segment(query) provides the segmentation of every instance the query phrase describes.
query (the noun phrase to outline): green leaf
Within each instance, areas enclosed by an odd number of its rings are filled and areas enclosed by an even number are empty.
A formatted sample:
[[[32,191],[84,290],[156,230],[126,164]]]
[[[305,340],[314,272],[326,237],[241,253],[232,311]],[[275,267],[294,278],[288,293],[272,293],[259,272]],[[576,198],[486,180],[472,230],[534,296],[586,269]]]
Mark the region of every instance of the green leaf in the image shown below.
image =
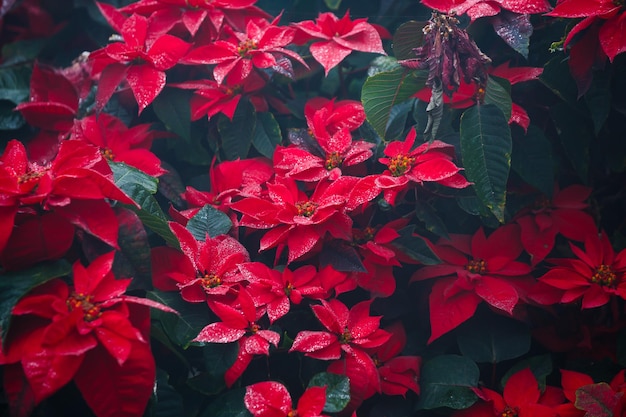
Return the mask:
[[[587,183],[588,179],[590,151],[591,143],[594,136],[592,127],[584,115],[580,113],[565,103],[558,103],[550,108],[554,122],[558,129],[562,145],[569,160],[577,173],[583,182]]]
[[[497,16],[497,18],[492,21],[494,29],[499,36],[512,48],[517,52],[521,54],[524,58],[528,58],[530,38],[533,32],[533,27],[530,21],[530,16],[527,14],[518,14],[510,13],[506,14],[502,13]]]
[[[206,395],[214,395],[225,389],[225,383],[224,374],[234,363],[237,357],[239,346],[237,342],[232,343],[220,344],[214,343],[208,344],[203,347],[203,358],[206,371],[188,380],[186,384],[193,389]]]
[[[0,100],[7,100],[15,104],[21,103],[27,100],[30,94],[30,81],[32,70],[31,66],[21,65],[23,66],[9,67],[4,67],[0,68]]]
[[[612,97],[611,92],[611,77],[604,71],[594,73],[593,80],[589,89],[585,94],[584,97],[586,103],[594,125],[594,132],[597,136],[607,119],[610,113]]]
[[[549,140],[545,136],[542,130],[534,125],[530,125],[525,136],[520,137],[513,141],[513,150],[511,164],[512,169],[525,181],[539,190],[547,196],[551,198],[554,185],[554,162],[552,158],[552,146]]]
[[[387,139],[387,130],[394,106],[407,100],[416,92],[424,87],[427,77],[427,72],[423,71],[411,71],[404,68],[398,68],[391,71],[379,73],[367,79],[362,90],[361,100],[366,113],[367,119],[381,137]]]
[[[526,368],[530,369],[537,380],[541,389],[545,388],[547,376],[551,374],[553,370],[552,360],[550,354],[540,355],[531,357],[518,362],[508,370],[501,380],[501,387],[505,386],[507,381],[510,376]]]
[[[350,387],[349,380],[346,376],[326,372],[322,372],[313,376],[309,382],[308,387],[326,387],[326,402],[323,411],[329,413],[337,413],[341,411],[346,407],[350,400]]]
[[[245,406],[244,402],[245,388],[236,388],[230,390],[221,396],[212,401],[209,405],[198,417],[250,417],[252,416]]]
[[[30,62],[36,59],[43,50],[50,42],[51,38],[39,38],[35,39],[26,39],[17,41],[3,46],[2,49],[3,65],[7,66]]]
[[[396,105],[391,109],[390,116],[386,130],[387,138],[389,141],[402,139],[409,114],[411,113],[416,99],[410,99],[408,100]]]
[[[53,262],[44,262],[25,270],[6,272],[0,275],[0,331],[2,346],[5,346],[5,339],[10,326],[11,313],[16,303],[25,295],[34,288],[54,278],[65,276],[71,272],[71,266],[65,259]]]
[[[175,133],[186,141],[191,142],[191,117],[190,102],[193,92],[188,90],[173,88],[166,88],[159,94],[152,104],[154,110],[157,116],[163,123],[167,129]]]
[[[511,162],[512,140],[508,122],[501,110],[493,104],[486,104],[472,107],[462,114],[460,124],[460,141],[463,164],[468,181],[472,182],[478,198],[496,217],[500,222],[504,223],[504,212],[506,196],[506,188]]]
[[[458,355],[441,355],[435,357],[424,364],[421,371],[420,382],[421,393],[417,405],[417,409],[432,409],[440,407],[448,407],[454,409],[464,409],[469,407],[478,399],[472,388],[477,387],[480,373],[477,365],[469,359]]]
[[[148,298],[170,307],[178,312],[178,315],[154,309],[151,312],[152,319],[160,324],[161,328],[171,341],[182,348],[186,349],[203,328],[211,322],[211,316],[205,303],[190,303],[182,299],[178,292],[166,292],[154,290],[147,293]]]
[[[504,78],[493,76],[489,76],[485,92],[484,103],[487,104],[494,104],[501,109],[507,121],[510,119],[512,110],[512,101],[510,93],[511,87],[510,82]]]
[[[393,36],[392,47],[394,56],[399,60],[402,60],[416,58],[416,55],[413,49],[419,47],[422,43],[423,35],[422,31],[427,22],[407,21],[398,27]]]
[[[184,408],[182,396],[168,383],[168,375],[163,369],[157,369],[156,387],[154,395],[154,404],[152,407],[152,416],[157,417],[179,417],[184,415]]]
[[[448,234],[446,226],[444,222],[435,209],[427,202],[423,200],[418,200],[415,204],[415,209],[416,217],[423,223],[426,230],[439,236],[448,238]]]
[[[503,361],[520,357],[529,351],[531,340],[529,329],[521,323],[504,317],[496,316],[489,316],[489,325],[485,326],[484,321],[479,320],[475,320],[460,329],[457,335],[457,341],[461,353],[478,363],[488,363],[495,364]]]
[[[142,289],[152,289],[151,260],[151,249],[146,231],[138,215],[133,211],[129,209],[121,207],[115,207],[115,211],[119,226],[119,233],[118,242],[121,250],[115,253],[114,271],[116,276],[127,277],[134,278],[127,290]]]
[[[399,230],[400,237],[396,238],[391,244],[411,258],[425,265],[435,265],[441,263],[441,261],[428,245],[423,238],[413,233],[415,226],[411,225]]]
[[[175,235],[172,232],[168,224],[168,221],[166,217],[154,196],[148,191],[144,189],[137,192],[134,199],[140,205],[141,209],[131,206],[127,206],[135,212],[144,225],[160,236],[171,246],[175,248],[179,248],[179,242]]]
[[[271,159],[275,149],[282,141],[282,137],[280,127],[272,114],[267,112],[257,113],[257,120],[254,131],[252,142],[256,150],[262,155]]]
[[[614,417],[613,411],[620,401],[622,393],[618,393],[613,390],[609,384],[605,382],[587,385],[576,389],[575,407],[586,412],[585,416],[602,417]]]
[[[156,193],[157,189],[158,181],[157,179],[137,169],[122,162],[118,162],[108,161],[111,169],[114,175],[115,184],[135,201],[134,194],[140,193],[142,189],[147,191],[151,194]]]
[[[222,146],[226,159],[231,160],[242,159],[246,158],[253,140],[256,123],[256,113],[253,105],[247,100],[241,100],[238,105],[234,114],[232,120],[222,114],[219,115],[218,124],[218,130],[221,136]]]
[[[212,238],[224,234],[228,233],[232,226],[232,222],[228,216],[222,212],[207,204],[193,217],[187,222],[187,228],[196,239],[203,242],[206,238],[207,234]]]
[[[341,4],[341,0],[324,0],[325,5],[331,10],[336,11],[338,10]]]
[[[563,100],[575,107],[578,106],[578,90],[575,82],[570,73],[567,60],[560,54],[544,65],[544,70],[538,79],[551,90],[555,94]]]
[[[15,104],[10,101],[6,100],[0,100],[0,130],[16,130],[22,127],[26,124],[25,120],[19,112],[15,111]]]

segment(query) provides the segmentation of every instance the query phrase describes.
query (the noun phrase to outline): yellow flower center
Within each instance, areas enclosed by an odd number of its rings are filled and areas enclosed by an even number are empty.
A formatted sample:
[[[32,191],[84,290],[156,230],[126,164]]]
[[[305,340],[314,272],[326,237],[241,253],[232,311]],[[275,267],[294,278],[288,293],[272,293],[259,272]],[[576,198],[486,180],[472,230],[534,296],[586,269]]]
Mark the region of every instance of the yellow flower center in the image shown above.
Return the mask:
[[[517,407],[513,407],[507,406],[506,407],[500,414],[500,417],[518,417],[518,411],[519,411]]]
[[[220,277],[213,273],[209,273],[206,271],[202,272],[204,273],[198,273],[198,278],[201,278],[202,282],[202,286],[206,288],[214,288],[220,285],[221,285],[222,281]]]
[[[332,152],[326,156],[325,166],[327,170],[331,170],[341,165],[342,161],[343,161],[342,158],[338,152]]]
[[[256,50],[258,47],[257,43],[253,40],[249,39],[245,39],[247,40],[240,42],[237,48],[237,52],[242,58],[247,57],[249,57],[249,52],[252,50]]]
[[[41,178],[44,174],[45,171],[30,171],[18,177],[18,184],[24,184],[35,180]]]
[[[102,148],[100,151],[101,155],[106,159],[112,161],[114,160],[115,156],[115,155],[111,149],[109,148]]]
[[[603,264],[597,268],[595,273],[591,276],[591,282],[600,285],[600,286],[615,287],[617,283],[617,276],[610,266]]]
[[[93,302],[93,295],[84,295],[86,294],[72,292],[66,301],[67,306],[69,311],[73,311],[76,309],[83,309],[83,317],[85,321],[89,322],[94,320],[101,316],[101,310],[99,305]]]
[[[388,168],[392,175],[392,176],[397,177],[402,175],[411,169],[412,165],[415,161],[415,158],[406,155],[400,154],[391,158]]]
[[[295,204],[295,206],[297,210],[297,214],[304,217],[311,217],[314,213],[318,205],[317,203],[309,201],[305,201],[307,202],[299,202]]]
[[[250,327],[249,325],[249,330],[252,334],[256,334],[261,328],[258,324],[254,323],[251,323]]]
[[[284,289],[285,294],[289,297],[294,287],[292,283],[290,282],[289,282]]]
[[[482,260],[477,260],[473,259],[469,261],[465,267],[465,269],[472,273],[479,274],[484,274],[486,271],[486,261]]]
[[[298,410],[292,410],[287,413],[287,417],[298,417],[299,415],[297,411]]]
[[[340,335],[339,339],[340,343],[345,344],[349,343],[352,339],[351,333],[350,332],[348,328],[346,327],[341,335]]]
[[[374,238],[376,231],[377,230],[373,227],[368,226],[361,230],[355,230],[353,233],[353,238],[356,244],[363,244],[367,242],[372,240]]]

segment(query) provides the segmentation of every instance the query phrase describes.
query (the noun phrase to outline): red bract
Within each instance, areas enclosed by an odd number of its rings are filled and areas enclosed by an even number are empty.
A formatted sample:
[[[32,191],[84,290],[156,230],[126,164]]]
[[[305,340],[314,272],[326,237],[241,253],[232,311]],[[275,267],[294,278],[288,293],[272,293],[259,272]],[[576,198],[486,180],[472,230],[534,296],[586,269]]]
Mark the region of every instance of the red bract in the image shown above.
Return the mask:
[[[226,384],[229,388],[243,373],[255,354],[269,355],[270,344],[276,348],[280,340],[280,335],[273,331],[262,329],[258,322],[263,317],[263,310],[256,308],[251,297],[243,287],[239,287],[237,297],[232,305],[210,300],[208,302],[210,309],[223,321],[209,324],[202,329],[194,341],[212,343],[224,343],[239,342],[239,350],[237,359],[225,375]]]
[[[289,250],[288,263],[300,258],[315,249],[327,232],[335,238],[347,240],[351,238],[351,218],[343,212],[346,200],[351,188],[358,179],[350,177],[342,177],[332,182],[320,182],[310,198],[303,192],[299,190],[295,181],[288,179],[278,180],[274,183],[268,184],[268,196],[271,201],[255,197],[248,197],[231,204],[231,208],[243,213],[239,225],[259,229],[271,229],[261,238],[260,250],[264,251],[280,245],[280,249],[286,246]]]
[[[454,417],[501,417],[508,416],[558,417],[556,406],[564,401],[563,394],[556,388],[547,386],[544,392],[540,391],[538,382],[530,369],[526,368],[513,374],[507,381],[502,395],[488,388],[481,388],[475,389],[476,394],[483,400],[464,410],[458,411],[453,414]]]
[[[29,161],[23,144],[15,140],[11,140],[0,159],[0,189],[2,196],[0,203],[0,211],[4,214],[0,218],[0,249],[4,248],[12,232],[16,215],[29,216],[38,216],[38,210],[52,211],[61,219],[74,225],[97,237],[112,247],[117,247],[118,226],[112,209],[106,198],[129,204],[136,204],[113,183],[111,171],[96,147],[74,140],[62,142],[55,158],[50,162],[41,164]],[[1,253],[4,265],[15,264],[27,259],[31,262],[39,257],[28,258],[31,254],[27,246],[11,246]],[[46,236],[37,233],[28,237],[34,240],[39,238],[52,240],[58,237],[54,235]]]
[[[203,302],[215,297],[226,295],[238,283],[244,279],[238,268],[239,264],[250,260],[247,250],[235,239],[227,235],[223,235],[213,238],[207,237],[205,241],[197,241],[187,229],[179,224],[170,221],[170,228],[179,241],[182,252],[170,247],[157,247],[152,250],[152,265],[153,281],[156,288],[166,291],[173,291],[180,290],[182,298],[189,302]]]
[[[552,259],[548,261],[556,265],[538,279],[544,283],[564,291],[561,299],[561,303],[570,303],[582,298],[581,308],[586,309],[601,306],[609,302],[610,298],[616,295],[626,300],[626,249],[616,254],[608,238],[605,233],[589,235],[585,241],[584,251],[570,242],[570,247],[577,259]]]
[[[209,27],[209,33],[214,36],[220,31],[225,22],[231,25],[239,26],[244,17],[253,17],[266,18],[267,14],[253,6],[256,0],[213,0],[209,2],[205,0],[142,0],[124,7],[122,11],[130,13],[138,13],[146,16],[150,16],[154,26],[158,27],[162,33],[169,31],[176,23],[182,23],[185,28],[192,36],[201,31],[203,27]]]
[[[529,274],[531,270],[530,266],[517,260],[523,250],[520,239],[520,227],[515,224],[508,224],[498,228],[487,238],[482,227],[473,236],[463,235],[450,235],[450,240],[441,240],[433,249],[442,261],[440,265],[426,266],[418,270],[412,277],[412,282],[438,277],[432,288],[429,301],[431,328],[429,343],[453,329],[473,316],[478,305],[483,300],[496,309],[512,314],[522,295],[521,289],[533,282]]]
[[[89,116],[75,122],[72,138],[90,143],[98,147],[104,158],[111,161],[123,162],[155,177],[162,175],[166,172],[161,166],[161,160],[150,151],[151,146],[156,133],[150,131],[150,124],[142,124],[129,128],[120,120],[106,113],[95,116]]]
[[[194,49],[184,58],[184,63],[193,64],[215,64],[212,75],[219,84],[226,82],[231,85],[241,84],[256,68],[262,69],[271,68],[287,75],[292,75],[291,64],[287,58],[291,58],[306,66],[306,64],[298,54],[284,47],[293,41],[294,29],[287,27],[279,27],[261,20],[250,20],[247,24],[245,33],[238,32],[231,30],[226,30],[228,37]],[[281,64],[289,63],[286,70]]]
[[[150,38],[149,20],[142,16],[135,14],[127,18],[111,6],[98,3],[99,8],[111,26],[121,35],[122,39],[90,54],[90,58],[93,62],[93,75],[100,75],[96,100],[97,109],[101,110],[108,101],[121,81],[126,79],[138,104],[140,113],[156,98],[165,86],[166,82],[166,71],[176,65],[187,52],[191,45],[174,36],[165,34],[154,39]]]
[[[522,210],[515,216],[515,220],[521,227],[521,238],[524,248],[531,256],[532,264],[535,265],[546,257],[554,247],[556,235],[561,234],[570,240],[584,241],[588,235],[596,232],[595,222],[592,216],[585,211],[590,206],[585,202],[591,194],[591,188],[580,185],[573,185],[560,190],[556,186],[551,201],[545,197],[540,197],[533,206]]]
[[[520,14],[534,14],[546,12],[550,9],[550,4],[545,0],[529,0],[525,1],[509,0],[421,0],[422,4],[439,11],[447,13],[453,13],[459,15],[466,14],[473,20],[483,17],[498,15],[502,9],[508,10]]]
[[[334,180],[342,175],[341,168],[356,165],[370,158],[374,144],[364,141],[353,141],[350,132],[358,128],[365,120],[365,113],[361,104],[352,100],[338,101],[317,98],[309,101],[305,107],[305,115],[308,127],[308,132],[294,133],[290,134],[290,139],[293,145],[286,148],[278,147],[274,154],[274,167],[278,175],[289,177],[298,180],[313,182],[326,178]]]
[[[343,352],[351,356],[356,356],[360,358],[367,357],[366,362],[368,369],[368,374],[376,374],[376,368],[372,359],[365,353],[364,349],[376,348],[387,342],[390,337],[389,333],[379,328],[380,317],[371,317],[369,313],[371,301],[364,301],[357,304],[349,310],[343,303],[335,299],[328,301],[321,300],[321,305],[312,306],[314,314],[328,331],[300,331],[297,335],[290,350],[301,352],[310,357],[323,360],[339,359]]]
[[[257,306],[265,306],[271,324],[272,323],[289,312],[291,304],[300,304],[304,297],[315,299],[323,298],[326,292],[319,281],[316,268],[311,265],[306,265],[293,271],[286,267],[282,272],[271,268],[262,263],[256,262],[250,262],[239,265],[240,270],[249,283],[248,289]]]
[[[395,203],[397,195],[408,187],[409,181],[421,184],[425,182],[434,182],[453,188],[465,188],[471,184],[460,174],[461,168],[457,167],[452,161],[455,154],[454,146],[436,140],[431,143],[424,143],[412,150],[416,136],[416,129],[411,129],[404,141],[394,141],[389,143],[384,150],[385,157],[378,160],[388,167],[376,180],[376,186],[383,190],[385,200],[391,204]]]
[[[386,30],[383,32],[365,19],[359,19],[351,20],[348,11],[340,20],[332,13],[319,13],[318,18],[314,21],[303,21],[293,25],[300,31],[298,42],[302,43],[312,40],[314,41],[309,48],[314,59],[323,66],[326,74],[353,51],[386,54],[382,46],[381,35],[387,36]]]
[[[246,387],[246,393],[244,397],[244,404],[254,417],[323,417],[322,413],[326,400],[326,387],[311,387],[306,389],[298,401],[296,408],[293,408],[291,397],[286,387],[278,382],[270,381],[256,383]]]
[[[21,363],[23,375],[28,381],[28,389],[32,391],[35,403],[39,403],[73,379],[88,404],[98,417],[135,416],[141,415],[152,392],[155,374],[155,367],[148,340],[149,327],[145,321],[134,321],[134,315],[144,316],[145,312],[132,307],[129,303],[155,307],[173,313],[170,308],[149,300],[123,295],[131,280],[117,280],[111,271],[114,256],[112,252],[97,258],[86,268],[77,261],[73,267],[73,287],[69,287],[63,280],[55,279],[38,287],[19,301],[14,308],[15,322],[0,357],[0,363],[5,364]],[[26,406],[19,403],[21,397],[12,398],[14,407]],[[21,380],[8,380],[8,385],[21,384]],[[98,371],[97,390],[92,371]]]

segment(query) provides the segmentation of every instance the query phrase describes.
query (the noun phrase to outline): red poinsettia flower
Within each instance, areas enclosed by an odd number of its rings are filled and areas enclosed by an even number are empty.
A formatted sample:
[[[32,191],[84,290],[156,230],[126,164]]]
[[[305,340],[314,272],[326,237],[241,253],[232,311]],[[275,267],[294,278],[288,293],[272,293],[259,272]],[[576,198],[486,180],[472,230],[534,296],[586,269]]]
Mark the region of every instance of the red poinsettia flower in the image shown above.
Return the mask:
[[[77,90],[73,83],[69,80],[59,71],[36,64],[33,69],[30,86],[30,98],[29,102],[19,104],[16,108],[30,125],[43,129],[64,133],[71,129],[75,117],[78,110],[79,99]]]
[[[511,314],[523,294],[522,289],[534,282],[530,275],[531,269],[530,265],[517,261],[523,250],[520,238],[520,227],[514,223],[498,227],[488,238],[481,227],[473,236],[450,234],[450,240],[442,239],[433,249],[441,260],[441,264],[421,267],[410,280],[415,281],[438,277],[432,288],[429,300],[431,327],[429,343],[453,329],[473,316],[478,305],[483,301],[495,308]]]
[[[271,324],[272,323],[289,312],[291,304],[300,304],[304,297],[315,299],[325,298],[326,290],[321,286],[316,268],[311,265],[306,265],[293,271],[287,268],[282,271],[270,268],[265,264],[257,262],[249,262],[238,265],[240,270],[249,283],[248,288],[257,306],[265,306]]]
[[[274,331],[262,329],[258,322],[264,314],[263,310],[256,308],[253,300],[247,291],[239,285],[237,298],[231,305],[208,299],[209,308],[223,321],[209,324],[202,329],[194,341],[210,343],[224,343],[239,342],[238,358],[225,375],[225,381],[229,388],[244,372],[254,355],[269,355],[270,344],[276,347],[280,340],[280,335]]]
[[[357,304],[349,310],[343,303],[335,299],[329,301],[321,300],[322,305],[315,305],[311,307],[315,315],[328,331],[302,331],[298,333],[290,350],[304,352],[307,356],[323,360],[340,359],[342,351],[352,355],[354,350],[359,350],[378,347],[385,343],[390,337],[389,333],[379,328],[380,317],[372,317],[368,315],[372,301],[364,301]]]
[[[314,59],[322,65],[326,74],[337,65],[353,51],[359,51],[386,55],[382,45],[381,36],[390,37],[386,30],[368,23],[366,19],[359,19],[351,20],[348,12],[340,19],[331,12],[320,13],[315,21],[304,21],[294,24],[300,33],[296,42],[304,43],[310,40],[315,41],[308,47]]]
[[[570,403],[562,405],[564,410],[570,411],[571,415],[576,417],[603,413],[614,416],[623,416],[623,410],[626,410],[626,399],[623,394],[626,392],[625,375],[625,370],[619,371],[613,378],[609,384],[603,382],[595,383],[591,376],[583,373],[561,369],[561,382],[564,394]],[[588,397],[593,397],[595,401],[584,401]]]
[[[43,236],[40,232],[23,236],[17,235],[35,230],[31,228],[14,228],[14,224],[18,224],[39,216],[42,210],[46,212],[53,211],[56,215],[55,220],[71,224],[98,238],[113,247],[117,247],[118,230],[116,217],[107,199],[115,200],[128,204],[136,204],[114,184],[111,171],[96,147],[75,140],[63,141],[56,156],[51,162],[39,163],[29,161],[26,150],[21,142],[12,139],[8,144],[0,160],[0,187],[3,197],[0,201],[0,245],[2,249],[2,262],[6,265],[17,265],[24,260],[32,261],[42,259],[29,249],[31,245],[19,245],[17,241],[26,243],[31,239],[34,247],[42,246],[35,243],[39,238],[52,243],[55,239],[68,236],[66,232]],[[69,248],[72,239],[70,235],[68,241],[58,242],[60,247]],[[6,245],[11,233],[14,240],[11,245]],[[44,253],[43,259],[52,259]],[[17,215],[22,216],[20,220],[15,219]]]
[[[558,388],[547,386],[543,393],[540,389],[537,380],[530,369],[526,368],[512,375],[507,381],[502,395],[488,388],[479,388],[474,390],[479,397],[483,400],[466,409],[455,412],[453,417],[495,417],[512,416],[555,417],[559,416],[556,409],[557,405],[563,402],[563,394]]]
[[[89,116],[75,121],[72,138],[90,143],[98,147],[106,159],[117,162],[123,162],[140,170],[152,176],[158,177],[166,172],[161,166],[161,160],[150,151],[155,132],[150,132],[150,124],[142,124],[129,128],[120,120],[106,113],[95,116]]]
[[[463,109],[474,105],[484,97],[485,91],[474,83],[468,83],[464,80],[460,80],[460,84],[457,90],[453,92],[451,96],[443,95],[443,100],[450,108]],[[506,61],[498,66],[490,68],[488,74],[507,79],[511,85],[537,79],[543,71],[543,68],[533,67],[510,67],[510,61]],[[527,130],[530,123],[530,120],[526,110],[516,103],[512,103],[510,120],[509,118],[509,124],[515,123]],[[428,103],[431,98],[432,90],[429,86],[418,91],[414,96],[420,100]]]
[[[568,34],[563,44],[564,49],[576,38],[570,49],[570,56],[568,62],[571,74],[576,81],[578,87],[579,97],[589,90],[593,77],[593,69],[604,67],[607,57],[612,62],[616,55],[626,51],[626,14],[622,4],[609,0],[586,1],[572,0],[561,0],[547,16],[574,18],[585,18],[573,27]]]
[[[190,102],[191,112],[191,120],[197,120],[205,116],[210,119],[217,114],[221,113],[232,119],[240,99],[245,95],[254,106],[256,111],[267,111],[268,107],[268,103],[262,95],[258,94],[262,88],[266,85],[266,81],[258,74],[251,72],[240,84],[230,85],[227,78],[222,85],[212,80],[202,80],[179,83],[170,85],[178,88],[195,90]]]
[[[514,0],[421,0],[422,4],[433,9],[446,13],[454,13],[458,15],[467,14],[473,20],[483,17],[494,16],[500,13],[502,9],[521,14],[534,14],[546,12],[550,9],[550,4],[545,0],[530,0],[521,2]]]
[[[254,417],[323,417],[322,413],[326,400],[326,387],[311,387],[306,389],[298,401],[296,408],[293,408],[291,397],[286,387],[278,382],[270,381],[264,381],[246,387],[246,393],[244,397],[244,403],[246,407]]]
[[[224,23],[237,27],[246,27],[242,23],[245,17],[269,18],[266,13],[253,6],[256,0],[213,0],[209,2],[205,0],[141,0],[119,9],[126,13],[137,13],[151,18],[153,26],[159,28],[159,33],[165,33],[172,29],[176,23],[182,23],[186,30],[193,36],[204,29],[208,28],[210,38],[217,36]]]
[[[239,225],[259,229],[271,229],[261,238],[260,250],[264,251],[280,245],[277,256],[285,245],[288,249],[288,264],[315,249],[327,233],[338,239],[350,240],[352,220],[343,210],[351,188],[359,179],[350,177],[341,177],[334,182],[320,182],[310,198],[298,188],[296,182],[291,179],[279,179],[275,182],[268,184],[268,196],[271,201],[256,197],[248,197],[231,204],[231,208],[243,213]]]
[[[327,178],[334,180],[342,175],[341,168],[357,165],[371,157],[374,144],[364,141],[353,141],[350,132],[358,128],[365,120],[365,113],[362,106],[359,102],[349,100],[337,101],[325,99],[314,99],[309,101],[305,107],[305,115],[308,127],[308,132],[294,132],[289,136],[293,145],[286,147],[277,147],[274,154],[274,168],[279,175],[299,180],[312,182]]]
[[[410,182],[421,184],[425,182],[435,182],[453,188],[465,188],[471,184],[459,173],[461,169],[452,162],[455,152],[454,146],[435,139],[432,143],[425,143],[412,150],[416,136],[416,129],[411,129],[404,141],[394,141],[389,143],[384,150],[385,157],[378,160],[388,167],[376,180],[376,185],[383,190],[385,200],[394,205],[397,196],[401,191],[405,190]]]
[[[91,53],[90,58],[93,62],[93,75],[100,75],[96,97],[96,107],[101,110],[108,101],[120,83],[125,79],[128,83],[138,104],[140,113],[156,98],[165,86],[166,82],[166,71],[176,65],[179,61],[188,51],[191,45],[174,36],[166,34],[160,36],[155,39],[151,39],[149,20],[142,16],[135,14],[127,18],[112,6],[104,4],[97,3],[100,10],[112,27],[121,35],[122,39]]]
[[[7,391],[15,394],[14,386],[32,392],[35,404],[50,396],[73,379],[83,397],[98,416],[141,415],[152,393],[155,375],[155,365],[148,341],[149,322],[144,321],[146,306],[155,307],[168,312],[175,312],[170,308],[147,299],[123,295],[132,279],[116,279],[111,271],[114,256],[112,252],[97,258],[85,268],[78,260],[73,266],[73,287],[68,286],[62,279],[54,279],[36,288],[20,300],[13,309],[14,322],[0,356],[0,364],[19,364],[28,384],[24,387],[22,379],[5,379]],[[29,407],[34,404],[20,404],[20,400],[29,395],[12,396],[11,400],[17,407]],[[101,370],[95,380],[93,371]]]
[[[239,271],[238,265],[250,260],[249,255],[245,247],[235,239],[227,235],[223,235],[212,238],[208,237],[203,241],[197,241],[191,233],[183,226],[177,223],[169,222],[170,228],[179,241],[182,252],[170,247],[157,247],[152,249],[152,270],[154,287],[164,291],[173,291],[180,290],[182,298],[189,302],[203,302],[214,297],[226,295],[244,278]]]
[[[585,251],[570,242],[570,248],[577,259],[550,259],[549,262],[556,265],[538,279],[542,282],[563,291],[561,303],[570,303],[582,298],[581,308],[586,309],[601,306],[609,302],[612,296],[616,295],[626,300],[626,249],[616,254],[606,234],[606,233],[588,235],[584,243]]]
[[[524,248],[532,257],[532,264],[535,265],[546,257],[554,247],[556,235],[561,234],[571,240],[584,241],[590,233],[596,233],[595,221],[591,215],[584,211],[590,206],[585,202],[591,194],[592,188],[580,185],[572,185],[561,190],[556,186],[551,200],[545,197],[539,198],[532,207],[524,209],[515,216],[515,220],[521,227],[521,237]]]
[[[292,42],[294,34],[294,29],[287,27],[279,27],[274,24],[259,20],[249,20],[244,33],[224,28],[229,37],[194,49],[185,57],[184,63],[191,64],[215,64],[213,75],[216,81],[221,85],[226,79],[229,85],[241,84],[251,73],[254,68],[271,68],[286,75],[292,75],[291,63],[287,58],[295,60],[306,66],[306,64],[298,54],[284,47]]]

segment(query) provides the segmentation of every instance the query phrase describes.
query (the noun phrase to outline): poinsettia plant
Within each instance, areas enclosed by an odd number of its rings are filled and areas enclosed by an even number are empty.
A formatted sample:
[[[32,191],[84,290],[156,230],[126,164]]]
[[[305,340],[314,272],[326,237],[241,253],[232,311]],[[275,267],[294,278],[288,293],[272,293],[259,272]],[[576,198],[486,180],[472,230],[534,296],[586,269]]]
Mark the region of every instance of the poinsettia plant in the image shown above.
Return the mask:
[[[298,2],[261,0],[0,0],[0,402],[3,416],[188,417],[384,417],[422,416],[479,417],[626,417],[626,141],[626,7],[622,1],[542,0],[399,0]]]

